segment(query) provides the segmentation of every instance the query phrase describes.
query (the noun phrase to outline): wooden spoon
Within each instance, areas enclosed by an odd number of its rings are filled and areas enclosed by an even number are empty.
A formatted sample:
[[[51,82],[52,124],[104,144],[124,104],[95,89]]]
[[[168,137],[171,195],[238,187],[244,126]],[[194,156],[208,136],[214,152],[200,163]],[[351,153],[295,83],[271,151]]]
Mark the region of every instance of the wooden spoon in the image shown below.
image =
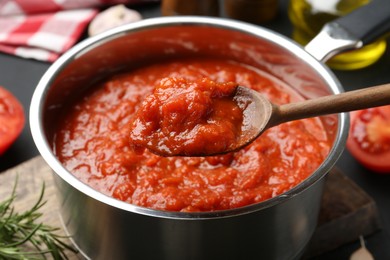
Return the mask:
[[[234,99],[243,109],[244,116],[242,134],[235,145],[231,146],[227,152],[238,150],[252,142],[266,130],[272,127],[289,121],[329,114],[345,112],[390,104],[390,84],[376,86],[358,90],[346,92],[339,94],[326,96],[294,103],[291,103],[279,106],[272,103],[269,100],[259,93],[246,87],[238,86]]]

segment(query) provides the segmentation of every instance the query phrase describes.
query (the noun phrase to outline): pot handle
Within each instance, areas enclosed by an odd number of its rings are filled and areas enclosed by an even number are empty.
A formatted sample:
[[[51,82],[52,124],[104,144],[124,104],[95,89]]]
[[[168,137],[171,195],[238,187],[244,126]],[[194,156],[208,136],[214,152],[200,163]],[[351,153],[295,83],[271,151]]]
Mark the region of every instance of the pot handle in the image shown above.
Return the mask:
[[[373,0],[372,2],[362,7],[357,9],[349,14],[326,24],[317,36],[312,39],[305,47],[305,50],[311,54],[317,59],[324,62],[336,54],[342,51],[359,48],[390,31],[390,0]]]

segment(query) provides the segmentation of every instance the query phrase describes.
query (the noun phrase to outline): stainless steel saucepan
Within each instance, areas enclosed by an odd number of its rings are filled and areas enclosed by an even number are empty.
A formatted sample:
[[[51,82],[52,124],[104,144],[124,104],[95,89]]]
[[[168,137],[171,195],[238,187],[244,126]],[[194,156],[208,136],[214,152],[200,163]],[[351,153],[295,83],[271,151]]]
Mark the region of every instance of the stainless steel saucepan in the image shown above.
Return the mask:
[[[329,172],[343,151],[348,131],[348,118],[346,114],[327,116],[321,118],[329,137],[333,143],[330,153],[321,165],[302,183],[285,193],[261,203],[225,211],[194,213],[171,212],[155,210],[132,205],[104,195],[81,182],[65,169],[53,153],[52,140],[55,126],[64,105],[99,79],[148,62],[170,57],[184,57],[199,56],[220,57],[248,64],[266,71],[278,79],[294,87],[301,95],[310,98],[343,92],[342,87],[331,71],[319,60],[328,57],[341,49],[361,45],[360,41],[342,24],[333,23],[321,34],[322,40],[317,39],[307,46],[306,50],[289,39],[269,30],[256,26],[226,19],[197,17],[164,17],[145,20],[117,28],[88,39],[75,46],[51,66],[39,82],[32,99],[30,111],[30,124],[33,137],[41,155],[52,169],[59,196],[61,216],[66,229],[85,256],[92,259],[203,259],[296,259],[300,258],[316,227],[325,175]],[[331,46],[323,42],[333,38],[341,44],[324,51],[322,47]]]

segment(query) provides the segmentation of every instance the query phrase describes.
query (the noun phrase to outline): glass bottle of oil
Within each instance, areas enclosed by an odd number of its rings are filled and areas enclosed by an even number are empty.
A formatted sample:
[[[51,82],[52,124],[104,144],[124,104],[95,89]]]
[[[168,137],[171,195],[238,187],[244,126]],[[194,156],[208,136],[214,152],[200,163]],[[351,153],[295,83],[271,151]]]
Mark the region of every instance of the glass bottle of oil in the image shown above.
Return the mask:
[[[324,24],[341,16],[345,15],[358,8],[370,2],[370,0],[290,0],[288,14],[294,28],[292,38],[303,45],[306,45],[322,28]],[[370,65],[374,63],[382,56],[386,49],[386,41],[382,39],[367,45],[359,49],[342,53],[337,55],[328,61],[327,63],[331,68],[343,70],[350,70],[362,68]]]

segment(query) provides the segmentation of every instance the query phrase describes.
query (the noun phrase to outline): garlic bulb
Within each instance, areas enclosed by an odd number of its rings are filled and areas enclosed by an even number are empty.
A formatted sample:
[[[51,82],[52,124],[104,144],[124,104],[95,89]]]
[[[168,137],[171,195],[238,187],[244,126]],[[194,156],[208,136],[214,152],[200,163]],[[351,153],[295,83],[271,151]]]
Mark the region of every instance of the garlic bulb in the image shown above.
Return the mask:
[[[105,10],[98,14],[91,22],[89,26],[88,31],[89,36],[93,36],[109,29],[125,24],[130,23],[141,20],[142,16],[136,11],[131,9],[126,8],[124,5],[116,5]]]
[[[361,247],[357,250],[350,256],[350,260],[374,260],[374,258],[370,252],[369,252],[365,246],[364,238],[361,235],[360,238]]]

